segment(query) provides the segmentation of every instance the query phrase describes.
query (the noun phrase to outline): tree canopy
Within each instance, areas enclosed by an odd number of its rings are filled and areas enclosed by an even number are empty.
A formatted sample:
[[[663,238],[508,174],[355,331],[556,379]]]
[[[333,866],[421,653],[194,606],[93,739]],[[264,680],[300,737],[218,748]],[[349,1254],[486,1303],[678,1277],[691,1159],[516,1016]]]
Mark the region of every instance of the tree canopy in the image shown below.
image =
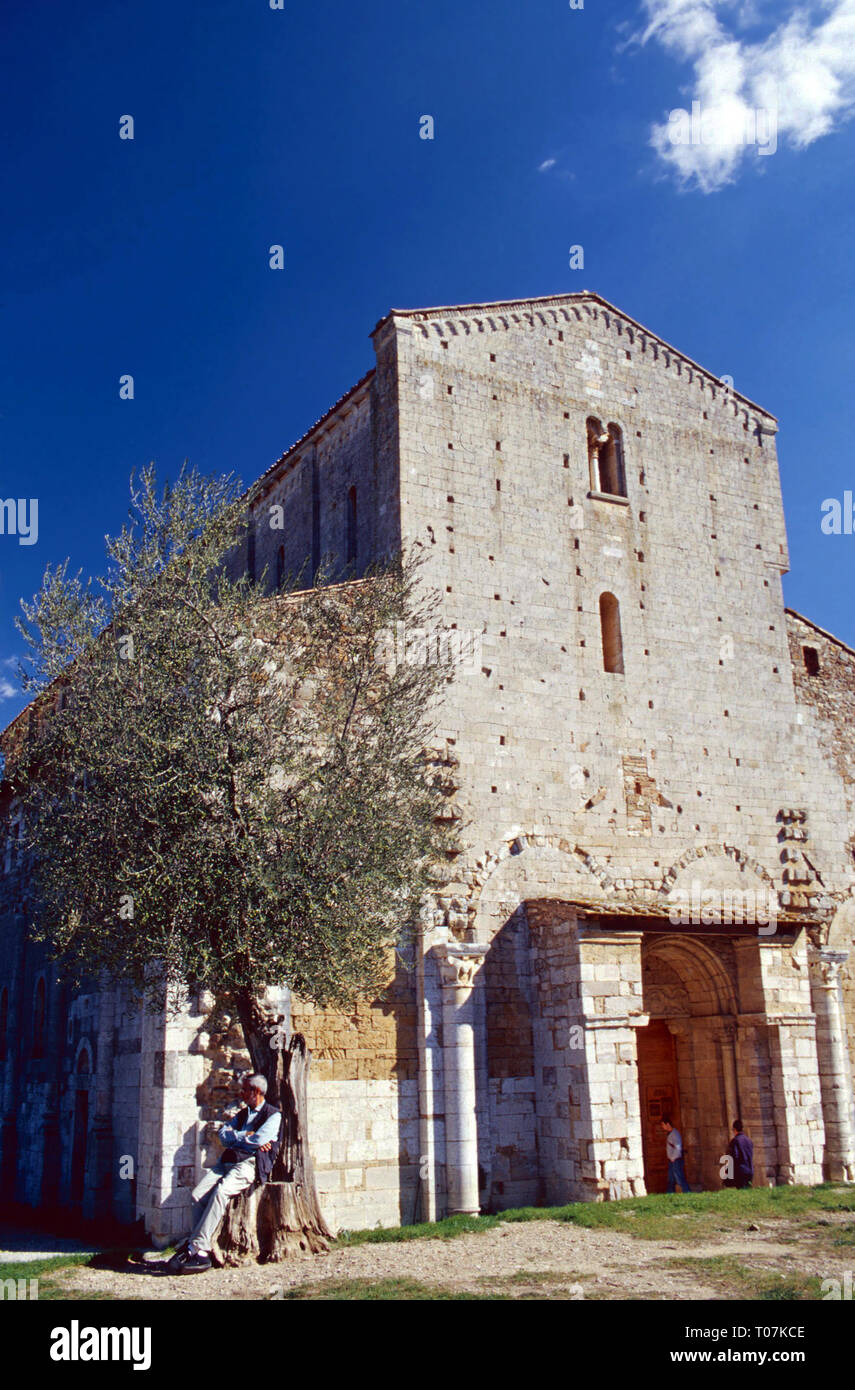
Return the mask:
[[[389,951],[412,928],[433,870],[448,848],[441,770],[429,750],[443,688],[453,664],[438,634],[435,596],[425,591],[415,555],[400,558],[361,579],[332,585],[324,571],[302,592],[297,577],[272,594],[265,575],[253,582],[236,562],[246,537],[247,501],[233,479],[210,479],[186,467],[174,485],[160,486],[151,467],[133,482],[130,518],[118,536],[107,538],[104,575],[86,581],[65,563],[50,568],[18,626],[29,645],[23,680],[37,700],[35,716],[6,768],[23,806],[33,932],[50,944],[74,979],[97,974],[130,981],[139,990],[189,984],[247,996],[280,981],[317,1005],[343,1005],[383,987]],[[389,660],[388,633],[422,632],[416,660]]]

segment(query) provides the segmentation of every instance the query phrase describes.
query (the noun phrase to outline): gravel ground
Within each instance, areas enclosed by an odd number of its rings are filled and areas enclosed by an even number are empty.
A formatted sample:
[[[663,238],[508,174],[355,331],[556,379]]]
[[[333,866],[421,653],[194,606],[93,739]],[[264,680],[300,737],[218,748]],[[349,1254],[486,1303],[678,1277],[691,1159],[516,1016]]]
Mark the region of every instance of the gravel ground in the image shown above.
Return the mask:
[[[351,1247],[316,1256],[299,1257],[286,1264],[213,1270],[193,1276],[168,1275],[161,1260],[117,1270],[75,1267],[57,1276],[57,1282],[73,1296],[98,1295],[116,1299],[218,1300],[269,1299],[301,1285],[314,1285],[324,1281],[407,1279],[442,1288],[485,1292],[493,1282],[515,1277],[515,1288],[502,1290],[519,1294],[526,1291],[526,1275],[530,1275],[532,1290],[545,1283],[575,1284],[600,1298],[691,1300],[723,1297],[720,1289],[699,1271],[667,1268],[670,1260],[726,1255],[787,1274],[829,1276],[841,1272],[852,1260],[844,1251],[839,1258],[818,1247],[780,1243],[780,1237],[787,1234],[787,1223],[767,1223],[755,1234],[731,1236],[704,1243],[649,1241],[601,1229],[591,1230],[560,1222],[506,1223],[478,1235]]]

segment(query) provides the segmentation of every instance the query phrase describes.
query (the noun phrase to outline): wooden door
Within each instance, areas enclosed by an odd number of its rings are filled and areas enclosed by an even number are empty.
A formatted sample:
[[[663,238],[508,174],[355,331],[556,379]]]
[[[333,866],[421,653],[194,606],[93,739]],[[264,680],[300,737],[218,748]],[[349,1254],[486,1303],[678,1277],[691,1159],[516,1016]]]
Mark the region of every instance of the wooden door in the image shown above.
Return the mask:
[[[647,1191],[651,1193],[667,1191],[667,1177],[666,1136],[661,1127],[662,1116],[670,1116],[671,1122],[682,1133],[676,1059],[675,1040],[663,1020],[653,1020],[649,1025],[638,1030],[638,1060],[644,1166]]]

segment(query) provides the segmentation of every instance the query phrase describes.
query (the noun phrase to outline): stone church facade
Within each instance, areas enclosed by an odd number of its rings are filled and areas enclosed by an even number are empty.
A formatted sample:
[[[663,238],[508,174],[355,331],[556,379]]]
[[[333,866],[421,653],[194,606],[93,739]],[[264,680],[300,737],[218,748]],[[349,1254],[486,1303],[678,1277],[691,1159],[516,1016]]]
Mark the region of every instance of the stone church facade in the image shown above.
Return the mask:
[[[855,652],[784,606],[780,579],[789,566],[772,416],[593,293],[388,314],[374,330],[375,367],[260,479],[245,563],[258,574],[312,573],[327,553],[358,571],[405,543],[420,543],[461,665],[442,708],[435,752],[456,788],[447,803],[458,841],[425,908],[418,950],[391,963],[387,994],[338,1014],[288,999],[291,1022],[311,1047],[309,1132],[322,1206],[332,1227],[355,1228],[530,1204],[609,1199],[663,1189],[661,1115],[669,1111],[683,1132],[692,1186],[718,1187],[732,1120],[739,1113],[754,1141],[758,1184],[855,1179],[851,1058],[855,1053],[855,905]],[[6,1199],[77,1206],[85,1214],[143,1220],[156,1241],[185,1230],[192,1187],[216,1151],[215,1122],[245,1056],[235,1024],[201,996],[176,1018],[144,1015],[123,989],[70,996],[10,915],[0,926],[0,1179]],[[431,659],[418,633],[392,634],[391,660]],[[14,807],[5,806],[10,829],[5,870],[14,875]]]

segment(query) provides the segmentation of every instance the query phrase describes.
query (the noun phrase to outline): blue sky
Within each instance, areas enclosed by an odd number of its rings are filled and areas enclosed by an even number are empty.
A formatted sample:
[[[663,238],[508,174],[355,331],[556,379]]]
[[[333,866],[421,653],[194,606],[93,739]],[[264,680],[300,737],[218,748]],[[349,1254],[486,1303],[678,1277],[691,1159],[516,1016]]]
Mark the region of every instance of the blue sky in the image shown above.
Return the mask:
[[[372,364],[369,331],[388,309],[594,289],[780,417],[779,449],[791,552],[786,602],[855,645],[855,615],[849,611],[855,536],[822,534],[821,502],[855,488],[851,451],[853,170],[855,166],[855,0],[792,6],[785,0],[642,0],[572,9],[566,0],[435,0],[429,5],[316,3],[271,10],[269,0],[96,0],[48,7],[5,0],[0,25],[5,62],[0,105],[5,163],[0,358],[0,497],[39,498],[38,544],[0,535],[0,724],[18,712],[12,664],[22,647],[13,627],[19,597],[37,590],[45,564],[68,556],[87,571],[101,566],[104,533],[122,525],[129,473],[151,459],[168,475],[187,457],[205,471],[257,476]],[[728,115],[770,103],[774,90],[778,145],[773,155],[669,145],[662,134],[671,111],[697,100]],[[285,270],[269,269],[268,246],[285,246]],[[119,377],[134,376],[134,401],[119,400]],[[568,248],[584,246],[585,270],[570,269]],[[120,117],[134,116],[134,140],[119,140]],[[418,138],[422,115],[435,118],[435,139]]]

